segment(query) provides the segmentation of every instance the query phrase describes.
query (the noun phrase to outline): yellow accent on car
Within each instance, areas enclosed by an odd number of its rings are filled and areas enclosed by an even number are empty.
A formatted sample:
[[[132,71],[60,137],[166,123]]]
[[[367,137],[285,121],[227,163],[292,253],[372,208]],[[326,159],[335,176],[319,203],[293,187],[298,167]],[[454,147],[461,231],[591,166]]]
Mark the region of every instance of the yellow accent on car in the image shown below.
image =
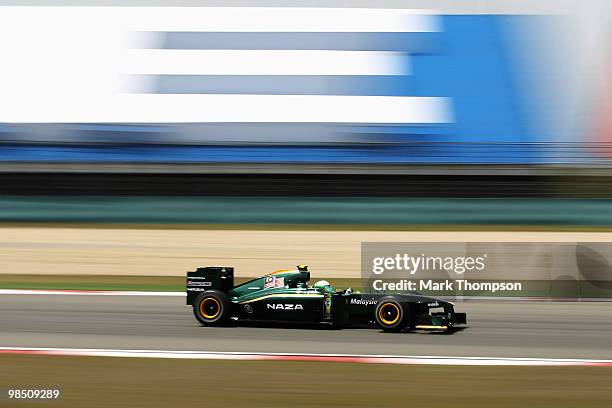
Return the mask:
[[[288,272],[293,271],[290,269],[281,269],[277,270],[268,274],[267,276],[269,276],[279,274],[284,272]]]
[[[382,322],[387,325],[391,325],[395,324],[399,320],[401,316],[401,312],[399,308],[396,304],[392,303],[386,303],[382,305],[381,306],[378,313],[379,313],[379,317]],[[384,316],[383,312],[390,307],[391,307],[395,310],[397,314],[395,318],[392,320],[387,320]]]

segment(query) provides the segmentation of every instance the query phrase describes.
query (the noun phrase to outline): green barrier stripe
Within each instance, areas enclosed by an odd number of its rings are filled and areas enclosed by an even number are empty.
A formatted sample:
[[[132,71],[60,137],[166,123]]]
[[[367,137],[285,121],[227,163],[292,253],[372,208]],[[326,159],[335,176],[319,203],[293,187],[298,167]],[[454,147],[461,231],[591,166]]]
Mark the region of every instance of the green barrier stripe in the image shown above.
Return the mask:
[[[425,198],[305,198],[293,197],[255,198],[233,197],[163,197],[25,196],[2,196],[0,200],[0,222],[81,222],[144,223],[269,224],[419,224],[570,225],[604,226],[612,224],[612,200],[602,199],[563,199],[523,198],[512,199],[444,198],[437,199]]]

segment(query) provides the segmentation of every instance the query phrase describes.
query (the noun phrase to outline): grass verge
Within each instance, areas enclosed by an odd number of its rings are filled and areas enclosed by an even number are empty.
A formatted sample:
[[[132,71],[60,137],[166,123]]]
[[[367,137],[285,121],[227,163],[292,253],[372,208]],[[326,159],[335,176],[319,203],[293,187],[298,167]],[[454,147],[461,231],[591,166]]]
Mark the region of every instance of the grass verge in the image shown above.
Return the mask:
[[[322,406],[381,407],[417,406],[422,408],[446,406],[493,407],[609,407],[612,370],[608,367],[477,367],[357,364],[305,362],[256,362],[53,356],[1,356],[0,361],[0,387],[6,388],[59,387],[63,392],[62,400],[45,402],[43,406],[80,407],[100,407],[119,406],[142,407],[192,406],[225,407],[318,407]],[[5,395],[0,398],[4,406],[24,407],[39,407],[41,402],[7,403]]]
[[[37,289],[60,290],[118,290],[141,291],[176,291],[181,292],[185,290],[185,277],[175,276],[141,276],[107,275],[31,275],[9,274],[0,274],[0,289]],[[350,287],[359,288],[361,283],[359,278],[335,278],[329,280],[338,288]],[[236,278],[234,283],[239,284],[252,278]]]

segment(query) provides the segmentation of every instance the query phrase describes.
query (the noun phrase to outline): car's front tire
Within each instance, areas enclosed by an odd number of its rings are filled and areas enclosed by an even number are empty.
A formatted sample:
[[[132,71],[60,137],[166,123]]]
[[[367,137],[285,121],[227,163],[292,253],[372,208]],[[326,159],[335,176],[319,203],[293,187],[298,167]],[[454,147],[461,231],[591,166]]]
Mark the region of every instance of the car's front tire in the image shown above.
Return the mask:
[[[375,313],[375,319],[377,324],[382,330],[392,332],[400,331],[408,325],[409,317],[409,308],[401,303],[396,297],[390,296],[381,299],[376,308]]]
[[[196,319],[204,326],[216,326],[224,324],[229,320],[230,314],[231,304],[226,294],[220,291],[214,290],[210,290],[201,293],[196,297],[193,308]]]

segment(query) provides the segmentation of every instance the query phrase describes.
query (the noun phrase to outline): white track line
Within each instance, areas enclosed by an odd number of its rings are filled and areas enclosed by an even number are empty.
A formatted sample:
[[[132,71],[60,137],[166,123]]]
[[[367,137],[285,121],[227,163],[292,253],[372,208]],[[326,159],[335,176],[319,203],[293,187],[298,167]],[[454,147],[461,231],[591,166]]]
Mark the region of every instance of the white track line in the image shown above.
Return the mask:
[[[330,354],[312,354],[302,353],[298,354],[284,353],[215,352],[197,351],[157,350],[84,349],[58,348],[1,347],[0,347],[0,354],[73,356],[116,357],[149,358],[195,359],[236,360],[263,361],[302,361],[381,364],[449,365],[470,366],[607,366],[612,367],[612,360],[570,359],[507,358],[499,357],[469,357],[370,355]]]

